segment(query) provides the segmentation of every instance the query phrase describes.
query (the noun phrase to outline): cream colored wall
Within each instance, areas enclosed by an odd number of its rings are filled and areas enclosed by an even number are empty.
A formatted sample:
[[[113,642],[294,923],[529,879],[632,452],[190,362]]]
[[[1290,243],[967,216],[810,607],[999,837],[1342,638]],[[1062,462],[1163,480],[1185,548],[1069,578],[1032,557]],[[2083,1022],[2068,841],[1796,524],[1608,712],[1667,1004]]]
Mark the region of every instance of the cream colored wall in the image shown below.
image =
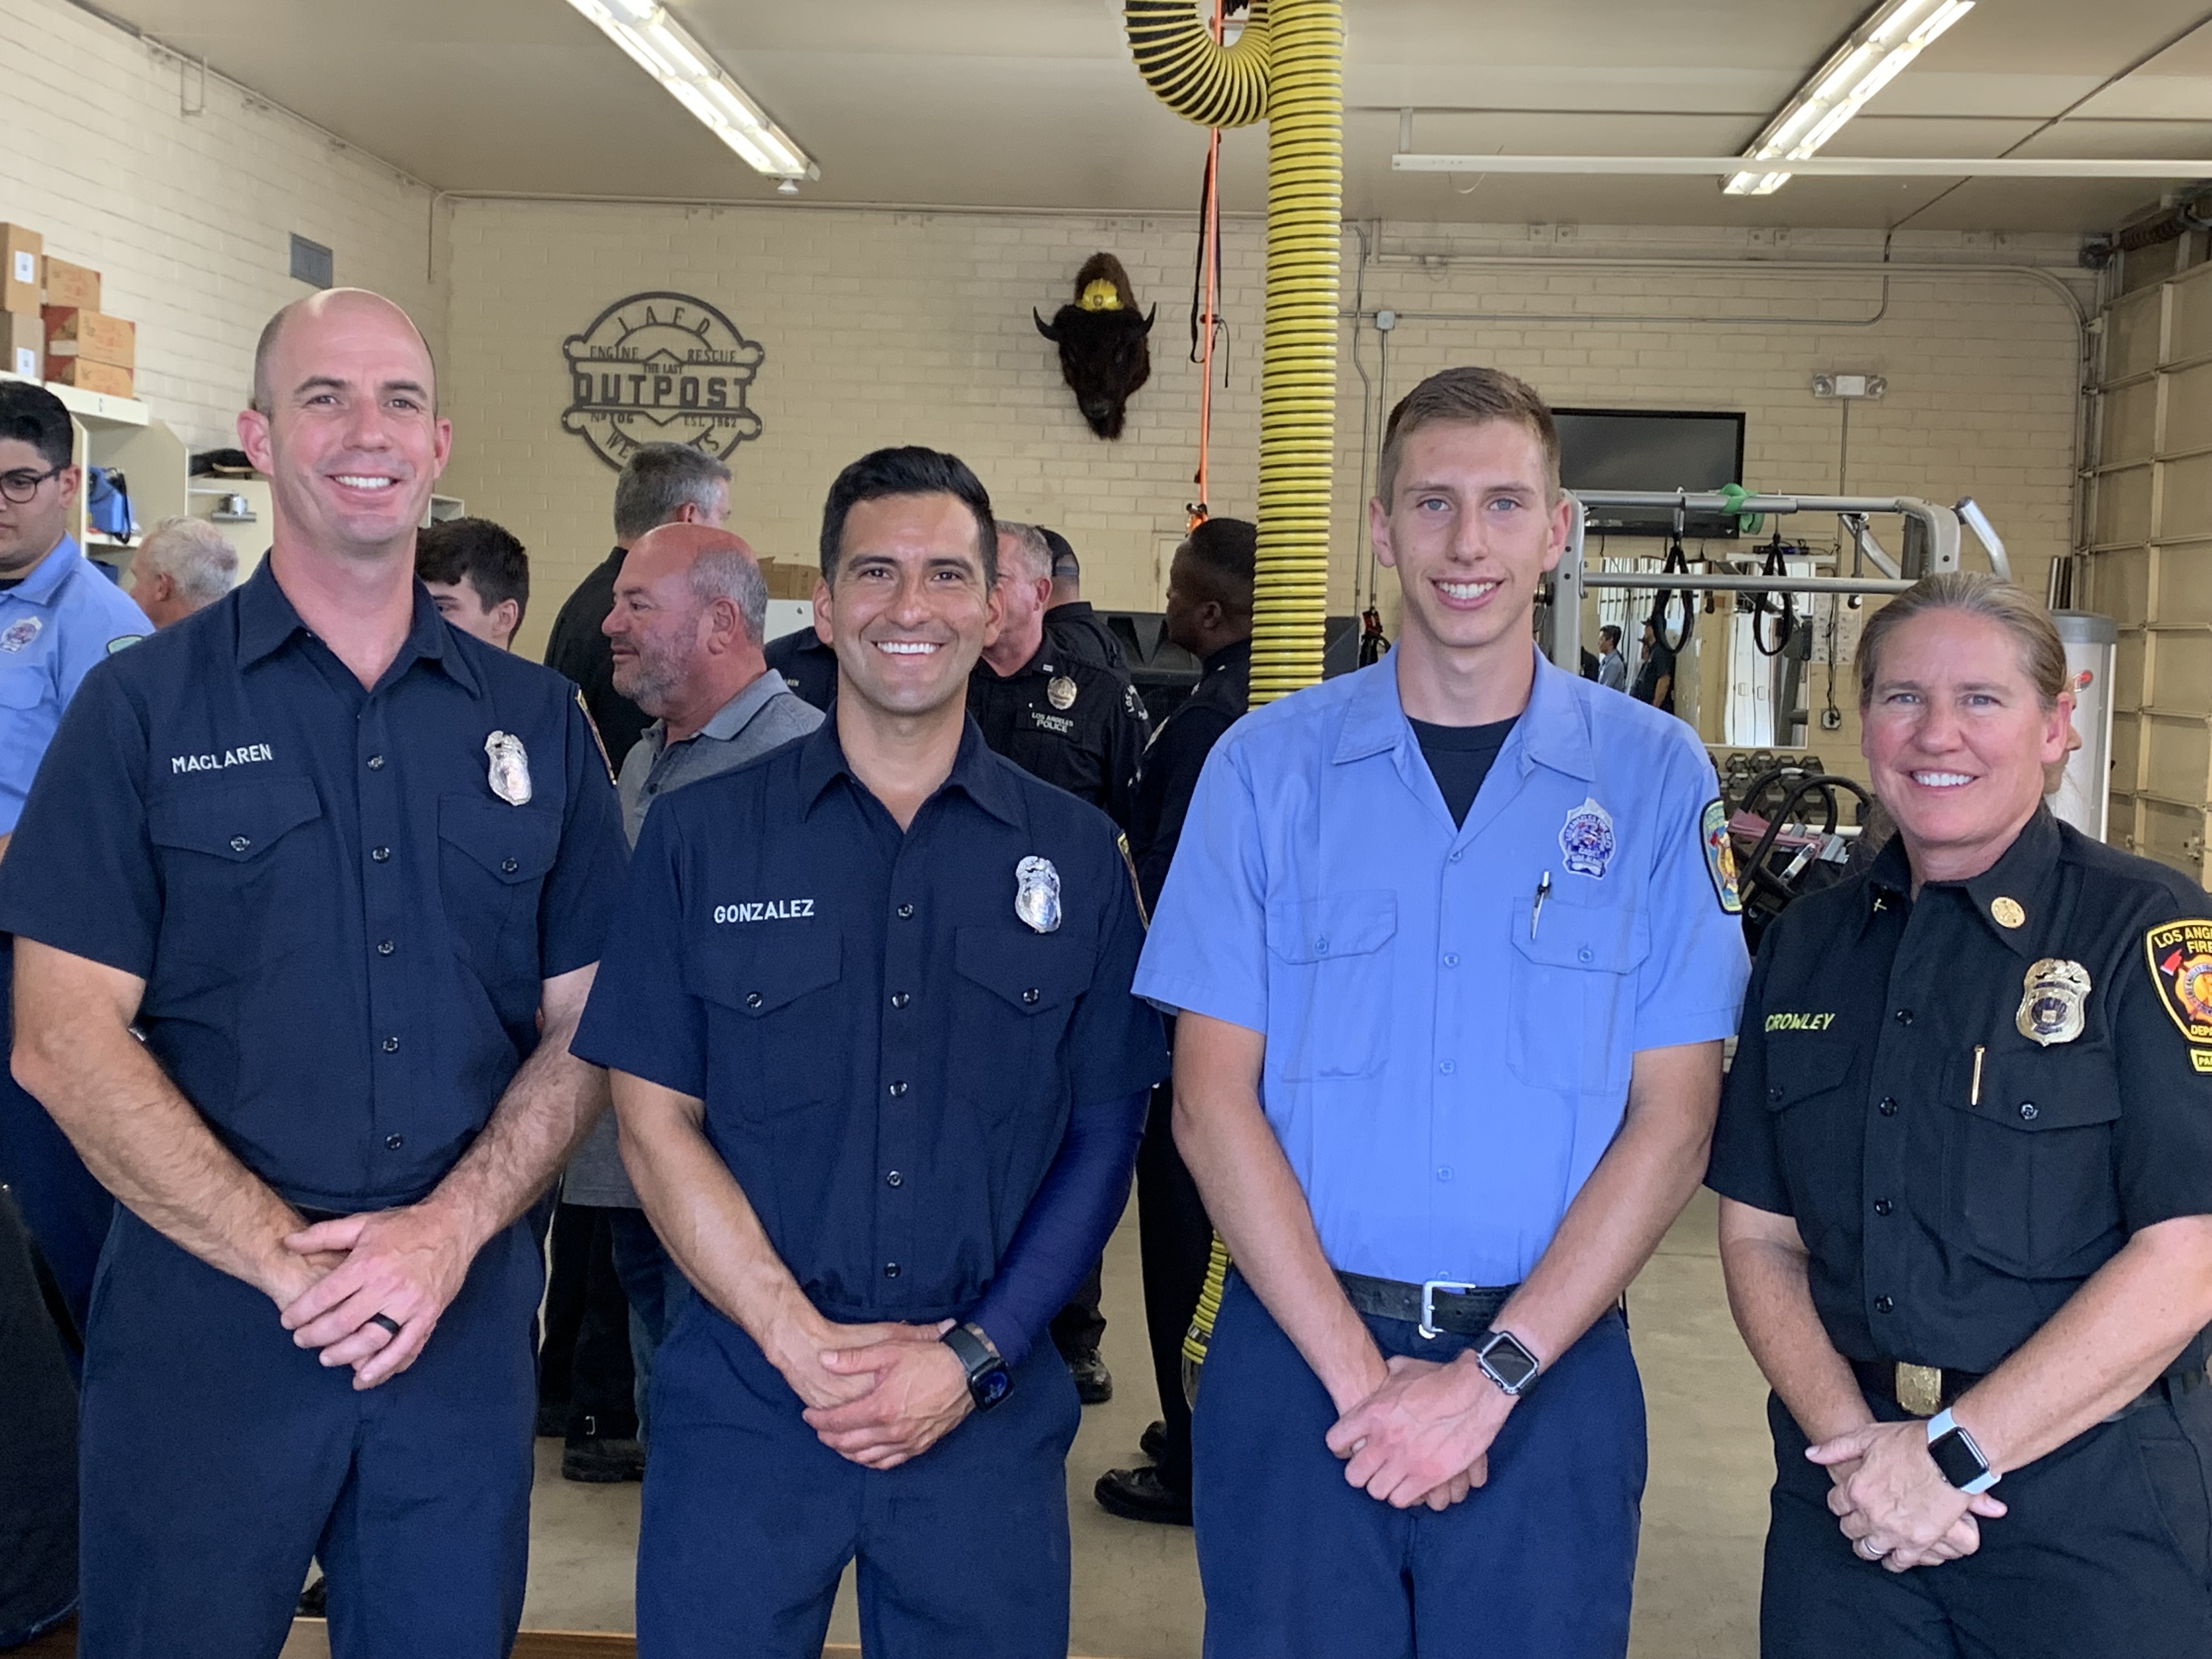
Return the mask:
[[[463,201],[451,216],[453,358],[447,379],[459,437],[451,487],[531,546],[538,594],[523,647],[540,641],[561,597],[608,546],[612,471],[560,427],[569,390],[560,347],[615,300],[653,288],[692,293],[717,305],[768,353],[751,390],[763,434],[736,450],[736,525],[765,553],[811,559],[823,493],[839,467],[875,444],[917,441],[956,450],[978,469],[1002,512],[1059,526],[1085,555],[1091,595],[1106,605],[1157,605],[1161,550],[1181,535],[1195,453],[1199,371],[1186,361],[1192,231],[1169,220]],[[1897,238],[1893,260],[1961,262],[1942,271],[1786,272],[1742,233],[1575,229],[1388,225],[1347,234],[1344,302],[1400,313],[1387,349],[1370,320],[1346,325],[1341,349],[1334,610],[1368,592],[1361,490],[1364,368],[1370,452],[1389,402],[1437,367],[1486,361],[1523,374],[1559,404],[1744,410],[1749,416],[1746,481],[1762,489],[1979,497],[2007,537],[2021,580],[2039,592],[2049,559],[2069,550],[2079,326],[2068,300],[2036,276],[1978,267],[2031,262],[2078,279],[2068,239]],[[1121,257],[1145,305],[1159,302],[1152,382],[1134,398],[1125,438],[1105,443],[1084,427],[1028,313],[1060,304],[1080,260],[1100,247]],[[1226,230],[1229,374],[1214,405],[1213,510],[1249,514],[1256,459],[1262,228],[1248,217]],[[1876,372],[1889,380],[1887,398],[1854,408],[1846,456],[1838,405],[1813,399],[1808,378],[1817,369]],[[1791,258],[1878,259],[1878,236],[1796,232]],[[1856,753],[1856,718],[1822,749]],[[1707,260],[1692,270],[1638,262]]]
[[[234,444],[234,417],[246,398],[253,344],[274,309],[313,290],[289,276],[289,234],[294,231],[333,249],[338,281],[381,290],[410,309],[435,347],[443,337],[443,289],[428,271],[431,191],[379,160],[340,144],[316,128],[140,40],[65,0],[0,0],[0,219],[41,232],[48,251],[103,272],[103,309],[137,323],[138,396],[194,450]]]

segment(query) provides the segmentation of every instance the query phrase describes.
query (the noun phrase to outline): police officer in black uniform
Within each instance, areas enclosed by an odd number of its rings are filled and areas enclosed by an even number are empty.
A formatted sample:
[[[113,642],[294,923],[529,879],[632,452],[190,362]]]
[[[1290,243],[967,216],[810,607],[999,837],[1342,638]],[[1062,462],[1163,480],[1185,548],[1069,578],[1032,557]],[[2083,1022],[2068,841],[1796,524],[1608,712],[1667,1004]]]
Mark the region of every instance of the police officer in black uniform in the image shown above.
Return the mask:
[[[831,720],[757,763],[665,796],[644,824],[624,912],[575,1048],[613,1067],[627,1164],[654,1225],[696,1289],[656,1356],[653,1433],[639,1553],[640,1650],[660,1656],[818,1656],[842,1570],[858,1558],[861,1627],[884,1659],[1062,1659],[1067,1651],[1069,1565],[1065,1459],[1080,1412],[1044,1328],[1104,1242],[1123,1206],[1149,1091],[1167,1070],[1159,1018],[1129,990],[1144,928],[1115,829],[1100,813],[991,753],[963,709],[966,677],[994,611],[989,498],[957,458],[908,448],[867,455],[839,476],[825,507],[817,616],[836,638],[842,680]]]
[[[802,700],[827,713],[836,694],[837,665],[834,647],[819,637],[814,627],[809,626],[778,637],[766,645],[763,653],[766,667],[781,675],[789,689]]]
[[[1040,526],[1039,532],[1052,558],[1052,590],[1044,617],[1045,636],[1060,657],[1090,662],[1111,671],[1126,684],[1129,681],[1127,657],[1120,641],[1091,604],[1082,597],[1080,561],[1071,543],[1057,530]]]
[[[498,1659],[513,1645],[524,1595],[533,1409],[529,1331],[544,1281],[532,1206],[605,1103],[605,1077],[568,1052],[623,873],[615,791],[573,685],[447,625],[414,574],[414,531],[451,446],[422,337],[397,306],[360,290],[334,289],[288,307],[264,332],[241,441],[274,491],[273,547],[252,579],[216,604],[94,668],[66,714],[0,871],[0,927],[15,937],[13,1067],[118,1200],[88,1324],[82,1414],[82,1651],[111,1659],[276,1659],[312,1554],[325,1565],[332,1654]]]
[[[1248,706],[1257,527],[1247,520],[1219,516],[1203,521],[1177,550],[1171,566],[1165,605],[1165,637],[1200,660],[1200,683],[1156,730],[1146,751],[1129,830],[1132,854],[1147,914],[1158,903],[1206,757]],[[1093,1490],[1101,1506],[1126,1519],[1189,1525],[1191,1480],[1190,1412],[1182,1380],[1182,1345],[1209,1267],[1212,1233],[1200,1196],[1173,1141],[1171,1089],[1156,1090],[1138,1166],[1138,1198],[1146,1319],[1162,1419],[1144,1443],[1152,1464],[1106,1472]]]
[[[1125,830],[1129,823],[1135,781],[1148,730],[1143,703],[1133,688],[1107,668],[1061,655],[1045,635],[1044,618],[1052,590],[1052,556],[1042,532],[1031,525],[1001,520],[998,526],[1000,629],[971,672],[967,707],[989,747],[1036,776],[1099,808]],[[1101,1404],[1111,1397],[1112,1378],[1099,1352],[1106,1325],[1101,1309],[1103,1266],[1094,1268],[1054,1323],[1053,1334],[1085,1404]]]
[[[1777,1460],[1760,1625],[1765,1659],[2104,1656],[2197,1659],[2212,1651],[2212,1405],[2204,1329],[2212,1321],[2212,900],[2172,870],[2089,841],[2042,807],[2042,769],[2065,755],[2070,696],[2063,648],[2032,599],[1990,577],[1954,573],[1929,577],[1869,620],[1859,651],[1864,754],[1899,831],[1862,878],[1799,900],[1769,928],[1752,980],[1708,1178],[1722,1197],[1722,1255],[1739,1324],[1775,1391],[1769,1410]]]

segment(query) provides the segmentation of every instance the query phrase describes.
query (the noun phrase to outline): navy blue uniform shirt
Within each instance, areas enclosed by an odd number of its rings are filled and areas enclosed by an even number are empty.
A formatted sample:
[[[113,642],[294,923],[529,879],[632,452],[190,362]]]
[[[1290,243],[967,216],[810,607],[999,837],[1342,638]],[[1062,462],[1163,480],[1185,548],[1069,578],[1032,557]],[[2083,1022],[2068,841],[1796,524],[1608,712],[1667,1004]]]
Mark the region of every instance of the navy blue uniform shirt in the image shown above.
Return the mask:
[[[764,651],[765,665],[781,675],[790,690],[804,702],[827,712],[835,700],[838,684],[838,665],[834,647],[821,641],[811,623],[769,642]]]
[[[1725,1197],[1796,1220],[1808,1251],[1811,1297],[1832,1343],[1844,1357],[1986,1373],[2029,1339],[2137,1230],[2181,1216],[2212,1213],[2212,904],[2203,889],[2168,867],[2094,843],[2041,810],[1990,869],[1962,882],[1927,882],[1915,898],[1902,839],[1892,839],[1864,875],[1793,903],[1764,936],[1720,1112],[1707,1183]]]
[[[1121,1103],[1167,1074],[1161,1020],[1129,992],[1144,934],[1128,869],[1103,815],[990,752],[970,720],[950,776],[904,831],[847,767],[834,721],[749,766],[695,783],[657,803],[635,851],[621,928],[611,939],[574,1052],[704,1102],[704,1131],[745,1194],[776,1253],[819,1310],[835,1319],[921,1321],[967,1315],[991,1280],[1061,1142],[1072,1114]],[[1041,933],[1016,915],[1018,865],[1048,859],[1059,878],[1059,924]]]
[[[138,1024],[152,1054],[239,1158],[293,1204],[348,1211],[414,1201],[436,1184],[478,1133],[536,1038],[541,982],[595,961],[619,890],[623,846],[615,791],[573,686],[558,676],[449,628],[418,582],[410,635],[373,691],[307,629],[264,562],[247,582],[204,611],[95,667],[62,720],[0,872],[0,927],[145,980]],[[520,738],[531,796],[514,805],[493,791],[486,740],[495,732]]]

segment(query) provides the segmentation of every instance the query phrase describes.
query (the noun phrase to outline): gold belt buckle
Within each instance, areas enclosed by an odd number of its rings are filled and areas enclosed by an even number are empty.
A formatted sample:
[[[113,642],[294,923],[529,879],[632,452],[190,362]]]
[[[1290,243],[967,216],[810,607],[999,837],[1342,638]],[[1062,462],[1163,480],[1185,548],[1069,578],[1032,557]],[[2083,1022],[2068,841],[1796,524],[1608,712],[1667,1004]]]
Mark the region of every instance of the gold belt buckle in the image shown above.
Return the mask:
[[[1894,1392],[1899,1404],[1911,1415],[1923,1419],[1934,1417],[1942,1409],[1942,1371],[1938,1368],[1899,1362],[1894,1370]]]

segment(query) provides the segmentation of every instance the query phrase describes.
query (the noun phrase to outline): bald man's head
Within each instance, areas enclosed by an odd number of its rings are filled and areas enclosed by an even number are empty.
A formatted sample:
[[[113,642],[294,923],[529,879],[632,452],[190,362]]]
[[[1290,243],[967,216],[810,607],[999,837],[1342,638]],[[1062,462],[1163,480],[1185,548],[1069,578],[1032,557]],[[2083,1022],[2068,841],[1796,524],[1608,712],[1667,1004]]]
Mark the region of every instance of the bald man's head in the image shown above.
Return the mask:
[[[611,644],[614,689],[668,725],[672,738],[688,737],[766,669],[762,654],[767,597],[765,580],[745,541],[727,531],[685,521],[656,527],[632,544],[617,578],[611,610],[601,628]]]
[[[272,365],[289,323],[296,317],[328,318],[343,310],[381,311],[403,324],[418,344],[426,371],[423,388],[435,413],[435,365],[425,338],[410,315],[396,303],[368,289],[342,288],[325,290],[286,305],[271,316],[258,337],[254,358],[251,407],[266,416],[272,413]]]

